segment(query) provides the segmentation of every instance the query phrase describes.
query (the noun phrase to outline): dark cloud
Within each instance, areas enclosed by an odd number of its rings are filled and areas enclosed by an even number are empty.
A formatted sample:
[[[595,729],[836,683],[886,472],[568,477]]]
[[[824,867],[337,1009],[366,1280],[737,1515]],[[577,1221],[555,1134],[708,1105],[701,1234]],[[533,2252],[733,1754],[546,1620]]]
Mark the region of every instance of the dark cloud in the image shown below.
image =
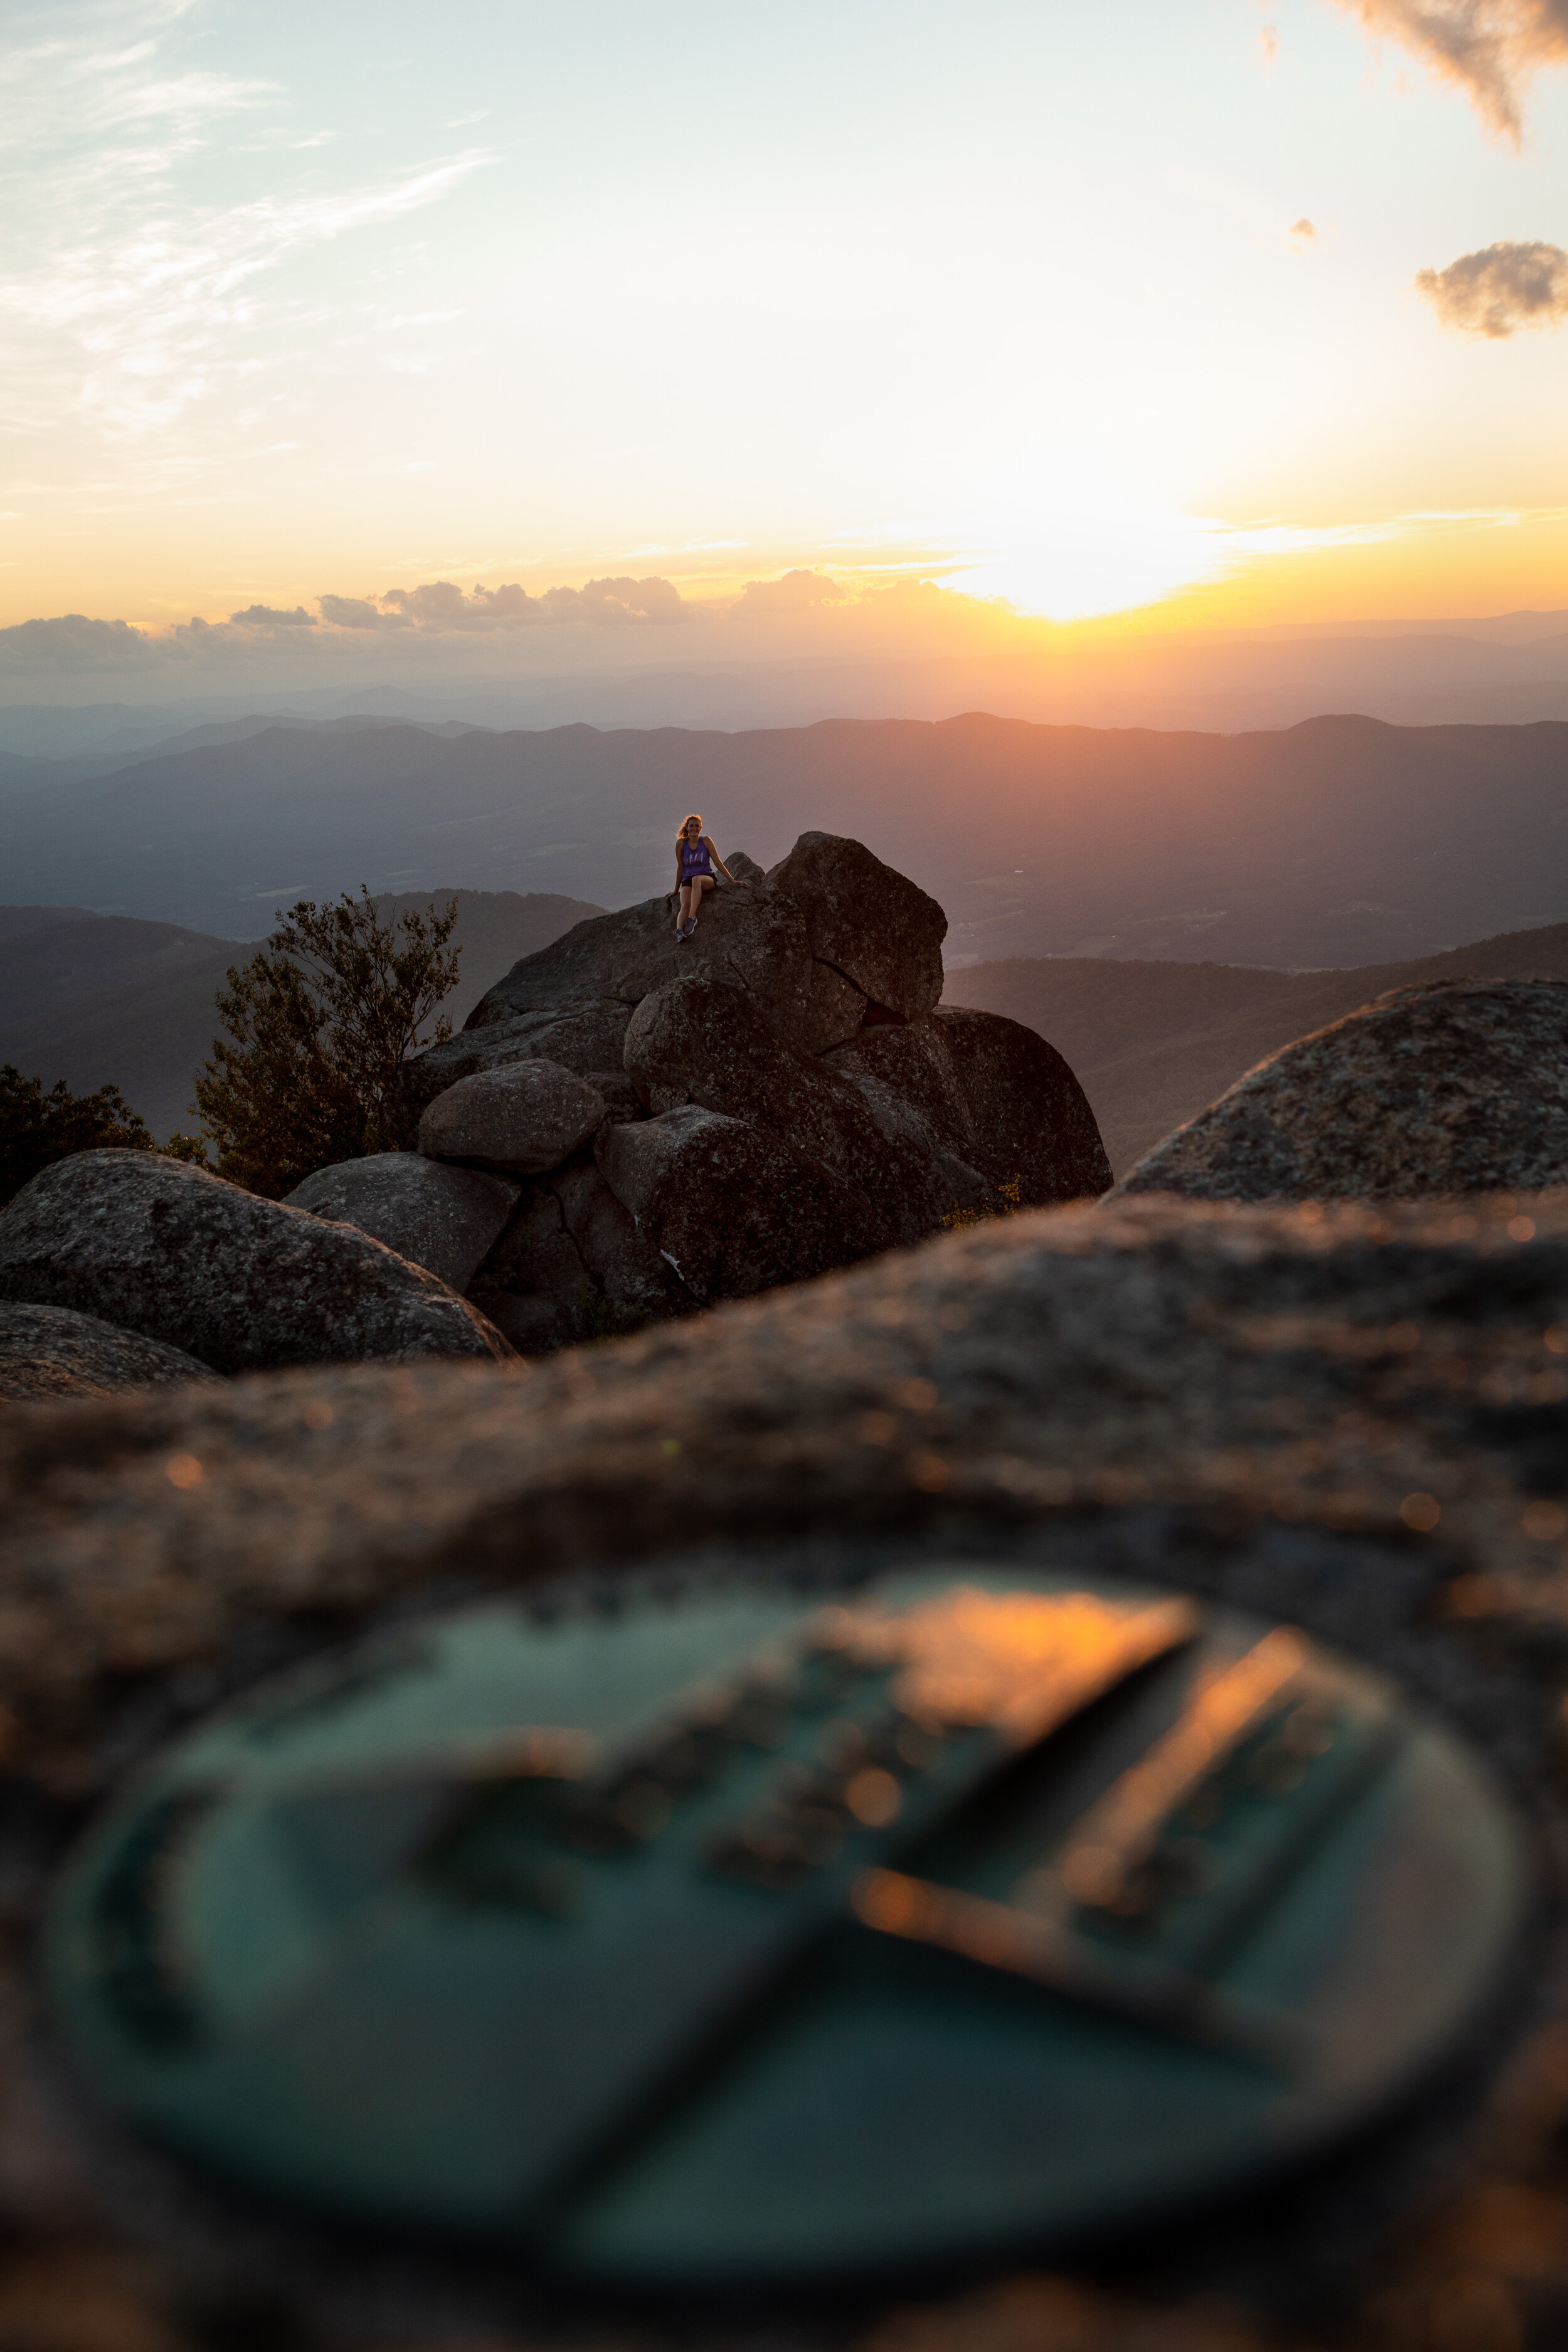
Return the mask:
[[[0,629],[0,655],[23,666],[47,667],[120,666],[143,659],[152,648],[148,636],[122,620],[106,621],[76,614],[52,618],[37,618]]]
[[[289,627],[313,627],[317,625],[315,619],[306,612],[302,605],[288,610],[259,604],[254,604],[245,610],[230,614],[231,623],[239,626],[273,628]]]
[[[653,575],[640,580],[621,576],[590,580],[581,590],[557,586],[532,596],[517,583],[491,589],[480,584],[468,595],[454,583],[444,581],[389,591],[380,601],[383,622],[389,614],[430,631],[489,632],[571,623],[613,625],[680,623],[692,618],[692,612],[670,582]],[[336,617],[328,608],[352,604],[358,614],[373,610],[357,600],[321,599],[324,617]],[[342,625],[373,626],[374,620],[357,619]]]
[[[1436,75],[1462,85],[1489,125],[1517,144],[1521,135],[1521,99],[1525,86],[1538,68],[1568,61],[1568,0],[1336,0],[1336,5],[1358,16],[1371,33],[1389,37],[1421,58]]]
[[[818,605],[843,602],[845,591],[835,581],[818,570],[796,568],[770,582],[748,581],[731,610],[731,618],[773,618],[806,611]]]
[[[1568,317],[1568,252],[1547,243],[1500,242],[1460,257],[1443,270],[1423,269],[1414,281],[1417,291],[1431,304],[1444,327],[1503,339],[1522,326],[1560,324]]]

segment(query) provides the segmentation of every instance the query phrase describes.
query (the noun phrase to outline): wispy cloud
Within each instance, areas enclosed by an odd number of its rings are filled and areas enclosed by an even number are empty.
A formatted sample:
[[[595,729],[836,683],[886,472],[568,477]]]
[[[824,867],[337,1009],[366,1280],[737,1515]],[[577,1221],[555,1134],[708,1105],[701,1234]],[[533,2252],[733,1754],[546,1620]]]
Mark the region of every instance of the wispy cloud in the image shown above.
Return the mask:
[[[320,322],[321,310],[260,281],[299,254],[395,221],[441,201],[491,159],[485,150],[465,149],[345,184],[294,142],[268,153],[263,167],[275,184],[243,202],[212,203],[202,177],[221,142],[233,140],[235,122],[288,110],[272,83],[192,68],[182,39],[192,0],[61,0],[61,5],[11,14],[0,62],[0,320],[8,358],[0,429],[26,436],[48,434],[64,417],[87,422],[118,445],[149,446],[219,390],[237,388],[286,357],[289,334]]]
[[[1463,88],[1489,128],[1517,146],[1522,138],[1522,97],[1536,71],[1568,61],[1568,0],[1335,0],[1335,5],[1358,17],[1374,37],[1385,37],[1419,58],[1433,73]]]
[[[1528,325],[1559,325],[1568,319],[1568,251],[1544,242],[1500,242],[1464,256],[1442,270],[1422,269],[1414,280],[1416,290],[1432,306],[1442,326],[1500,340]]]

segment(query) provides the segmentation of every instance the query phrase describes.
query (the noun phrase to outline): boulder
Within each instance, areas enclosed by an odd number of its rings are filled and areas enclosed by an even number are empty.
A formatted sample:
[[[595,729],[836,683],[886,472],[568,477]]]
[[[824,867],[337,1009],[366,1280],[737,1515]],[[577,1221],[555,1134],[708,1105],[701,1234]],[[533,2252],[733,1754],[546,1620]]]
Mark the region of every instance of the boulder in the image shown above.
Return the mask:
[[[1110,1188],[1112,1175],[1088,1099],[1066,1060],[1035,1032],[1005,1017],[965,1008],[944,1008],[903,1026],[872,1025],[826,1057],[826,1066],[856,1087],[883,1129],[898,1129],[943,1167],[944,1181],[964,1170],[979,1179],[982,1201],[994,1210],[998,1187],[1018,1184],[1016,1206],[1042,1206],[1100,1195]],[[952,1205],[974,1205],[961,1196]]]
[[[0,1215],[0,1299],[71,1307],[183,1350],[218,1372],[238,1372],[286,1365],[446,1355],[503,1360],[512,1349],[476,1310],[437,1278],[350,1225],[328,1222],[300,1208],[258,1198],[205,1171],[148,1151],[106,1150],[74,1154],[31,1179]]]
[[[788,1042],[755,994],[721,973],[697,965],[644,1000],[627,1025],[625,1051],[626,1070],[639,1084],[731,1118],[745,1119],[777,1135],[845,1181],[879,1192],[885,1188],[884,1164],[898,1158],[898,1146],[879,1130],[858,1091],[822,1060]]]
[[[791,853],[768,873],[767,887],[775,897],[795,898],[803,907],[812,956],[837,969],[866,998],[906,1021],[935,1009],[944,985],[942,948],[948,924],[943,909],[919,887],[883,864],[860,843],[818,832],[803,833]]]
[[[0,1305],[0,1399],[14,1402],[108,1396],[147,1388],[172,1386],[188,1381],[212,1382],[216,1376],[207,1366],[180,1350],[113,1326],[95,1317],[61,1307],[11,1303]]]
[[[455,1291],[463,1291],[506,1223],[516,1200],[517,1185],[468,1169],[448,1168],[416,1153],[394,1152],[337,1163],[313,1172],[287,1196],[287,1203],[323,1219],[353,1225],[416,1265],[425,1267]]]
[[[536,1059],[471,1075],[437,1097],[423,1113],[418,1131],[418,1150],[431,1160],[458,1161],[469,1168],[521,1176],[541,1173],[562,1163],[581,1144],[590,1138],[605,1115],[606,1102],[595,1087],[560,1064]]]
[[[481,1028],[467,1028],[405,1063],[400,1081],[404,1100],[416,1118],[441,1092],[469,1076],[535,1059],[545,1060],[587,1077],[600,1069],[619,1066],[630,1006],[617,999],[572,1004],[563,1011],[537,1010],[505,1018]]]
[[[1398,990],[1274,1055],[1237,1082],[1209,1108],[1157,1146],[1121,1181],[1119,1195],[1167,1191],[1193,1198],[1237,1201],[1347,1198],[1390,1199],[1552,1186],[1568,1181],[1568,982],[1462,980]]]
[[[579,1150],[561,1168],[526,1183],[515,1215],[470,1284],[470,1297],[523,1354],[544,1354],[567,1345],[623,1334],[647,1323],[691,1312],[697,1302],[605,1182],[591,1151]]]
[[[595,1155],[610,1190],[631,1215],[637,1235],[657,1249],[689,1294],[705,1303],[797,1283],[869,1254],[883,1244],[886,1223],[860,1191],[774,1132],[692,1105],[638,1124],[607,1128],[596,1141]]]

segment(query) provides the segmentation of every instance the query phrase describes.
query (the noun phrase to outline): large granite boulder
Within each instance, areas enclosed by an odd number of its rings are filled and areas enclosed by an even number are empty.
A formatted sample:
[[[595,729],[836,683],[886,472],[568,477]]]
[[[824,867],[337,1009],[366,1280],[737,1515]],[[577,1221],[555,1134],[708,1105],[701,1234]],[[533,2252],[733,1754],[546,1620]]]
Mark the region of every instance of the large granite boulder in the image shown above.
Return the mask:
[[[806,933],[813,957],[835,970],[869,1002],[906,1021],[934,1009],[943,991],[942,945],[948,926],[943,909],[916,885],[887,867],[858,841],[808,831],[767,877],[775,895],[797,898],[805,910]]]
[[[885,1164],[898,1155],[895,1144],[880,1130],[858,1092],[824,1061],[790,1043],[755,994],[721,972],[699,965],[644,999],[628,1025],[625,1047],[626,1069],[662,1110],[687,1103],[766,1129],[847,1183],[879,1189]]]
[[[207,1366],[178,1349],[65,1307],[12,1303],[0,1304],[0,1399],[11,1402],[109,1396],[134,1390],[172,1386],[187,1381],[211,1381],[216,1377]]]
[[[356,1227],[413,1264],[426,1268],[455,1291],[464,1291],[509,1218],[517,1199],[518,1185],[468,1168],[449,1168],[416,1153],[392,1152],[334,1164],[313,1172],[287,1196],[287,1203],[319,1217]]]
[[[826,1161],[766,1128],[690,1105],[637,1124],[606,1129],[596,1156],[609,1188],[689,1295],[705,1303],[798,1282],[874,1252],[886,1239],[886,1220],[863,1190],[833,1171]]]
[[[418,1131],[418,1150],[429,1158],[503,1174],[531,1175],[557,1166],[593,1134],[607,1112],[605,1097],[595,1087],[563,1066],[540,1058],[472,1074],[437,1097],[423,1114]]]
[[[1387,1199],[1550,1186],[1568,1181],[1568,982],[1465,979],[1393,991],[1363,1009],[1283,1049],[1244,1076],[1206,1110],[1157,1146],[1121,1181],[1119,1194],[1169,1192],[1193,1198],[1239,1201],[1348,1198]]]
[[[1560,1433],[1568,1389],[1568,1195],[1450,1202],[1242,1208],[1152,1199],[999,1222],[721,1312],[540,1364],[366,1365],[9,1412],[0,1426],[0,1497],[7,1564],[0,1645],[9,1786],[0,1832],[8,1934],[0,1943],[0,2224],[6,2237],[0,2323],[18,2347],[384,2346],[561,2352],[596,2337],[669,2352],[756,2338],[864,2352],[1546,2352],[1568,2307],[1568,1974],[1563,1959],[1568,1491]],[[1160,2236],[1093,2240],[1076,2265],[1036,2252],[980,2281],[902,2280],[784,2317],[771,2300],[723,2311],[574,2305],[559,2280],[537,2288],[498,2262],[295,2221],[135,2147],[94,2103],[68,2092],[35,1990],[38,1918],[84,1811],[174,1730],[273,1667],[361,1626],[408,1633],[422,1599],[539,1590],[542,1607],[614,1608],[624,1566],[679,1580],[854,1580],[888,1564],[1002,1559],[1144,1579],[1294,1622],[1386,1672],[1486,1749],[1538,1855],[1537,1907],[1514,1974],[1442,2073],[1402,2110],[1268,2195],[1193,2214]]]
[[[0,1299],[71,1307],[189,1354],[216,1371],[233,1373],[279,1366],[443,1355],[502,1360],[513,1351],[476,1309],[432,1274],[348,1224],[327,1222],[299,1207],[263,1200],[205,1171],[148,1151],[105,1150],[78,1154],[47,1168],[24,1186],[0,1215]]]

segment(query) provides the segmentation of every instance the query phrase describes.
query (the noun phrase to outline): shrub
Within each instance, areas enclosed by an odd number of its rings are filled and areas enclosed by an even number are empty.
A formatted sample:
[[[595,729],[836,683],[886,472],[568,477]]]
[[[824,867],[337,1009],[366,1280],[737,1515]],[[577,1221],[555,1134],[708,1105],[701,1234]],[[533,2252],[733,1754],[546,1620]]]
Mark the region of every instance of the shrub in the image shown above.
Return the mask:
[[[154,1139],[139,1115],[127,1105],[117,1087],[110,1084],[90,1095],[73,1097],[63,1080],[46,1092],[40,1077],[25,1078],[13,1065],[0,1066],[0,1204],[10,1201],[22,1186],[47,1166],[80,1151],[114,1148],[155,1150]]]
[[[195,1089],[195,1105],[216,1154],[216,1172],[266,1197],[279,1198],[317,1168],[378,1151],[412,1149],[417,1122],[399,1091],[401,1072],[415,1051],[451,1035],[450,1021],[431,1016],[457,981],[461,950],[447,947],[458,916],[455,899],[441,915],[408,911],[386,925],[363,886],[358,901],[347,892],[333,905],[295,905],[248,965],[230,969],[216,1003],[229,1035],[217,1039]]]

